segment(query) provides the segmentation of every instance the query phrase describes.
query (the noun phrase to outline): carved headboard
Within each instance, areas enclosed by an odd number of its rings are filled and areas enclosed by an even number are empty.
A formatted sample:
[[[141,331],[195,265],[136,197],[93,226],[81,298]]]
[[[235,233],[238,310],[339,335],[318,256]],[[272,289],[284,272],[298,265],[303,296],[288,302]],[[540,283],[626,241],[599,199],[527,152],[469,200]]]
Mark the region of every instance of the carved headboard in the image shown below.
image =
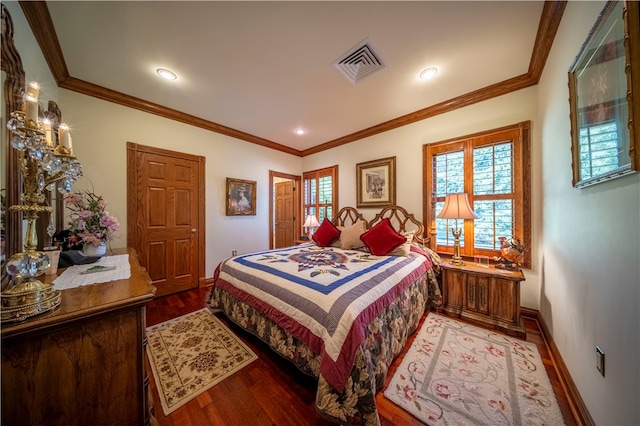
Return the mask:
[[[355,223],[359,220],[362,221],[367,222],[362,215],[356,208],[350,207],[342,207],[332,221],[333,224],[337,226],[347,227]]]
[[[366,221],[363,216],[356,208],[350,207],[342,207],[332,221],[337,226],[349,226],[360,220],[366,222],[367,230],[383,219],[388,218],[395,229],[400,232],[406,232],[415,231],[414,237],[413,241],[433,249],[431,239],[425,235],[425,227],[413,214],[409,213],[402,207],[396,205],[392,205],[383,208],[371,221]]]

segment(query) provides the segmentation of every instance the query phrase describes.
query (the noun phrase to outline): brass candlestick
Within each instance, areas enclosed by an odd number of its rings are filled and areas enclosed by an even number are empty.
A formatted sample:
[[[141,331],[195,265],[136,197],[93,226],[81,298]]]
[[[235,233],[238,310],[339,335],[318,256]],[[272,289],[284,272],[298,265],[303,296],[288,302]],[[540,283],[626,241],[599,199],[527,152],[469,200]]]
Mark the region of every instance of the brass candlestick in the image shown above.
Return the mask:
[[[66,147],[59,146],[54,149],[52,143],[48,143],[45,131],[33,119],[26,120],[23,111],[12,112],[7,126],[13,134],[11,141],[12,147],[18,150],[18,162],[24,182],[24,190],[20,197],[21,204],[12,206],[9,210],[22,212],[27,222],[23,252],[14,254],[6,263],[6,272],[11,278],[11,283],[0,294],[0,322],[22,321],[27,318],[55,309],[61,302],[61,292],[53,289],[53,284],[44,283],[38,279],[45,271],[51,262],[46,254],[37,250],[38,240],[35,225],[40,212],[51,212],[53,208],[45,205],[45,189],[51,191],[57,188],[62,193],[69,191],[72,185],[82,173],[80,164]]]

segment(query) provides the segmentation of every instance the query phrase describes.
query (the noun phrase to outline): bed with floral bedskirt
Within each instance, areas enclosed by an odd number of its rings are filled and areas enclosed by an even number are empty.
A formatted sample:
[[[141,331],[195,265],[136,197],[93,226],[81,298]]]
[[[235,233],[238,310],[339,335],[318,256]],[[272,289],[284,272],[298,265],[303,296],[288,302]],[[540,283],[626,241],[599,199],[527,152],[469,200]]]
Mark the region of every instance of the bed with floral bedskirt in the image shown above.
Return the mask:
[[[441,305],[442,300],[437,278],[439,259],[436,253],[423,246],[423,242],[410,244],[410,253],[405,256],[374,256],[365,249],[343,249],[339,247],[320,247],[312,243],[293,247],[246,254],[227,259],[216,268],[213,287],[207,299],[207,306],[214,311],[221,311],[230,319],[265,342],[275,351],[296,365],[301,371],[318,379],[316,410],[320,416],[337,423],[376,425],[380,423],[374,397],[384,384],[389,366],[402,350],[428,307]],[[398,227],[404,231],[407,223],[400,221]],[[377,215],[370,226],[381,219]]]

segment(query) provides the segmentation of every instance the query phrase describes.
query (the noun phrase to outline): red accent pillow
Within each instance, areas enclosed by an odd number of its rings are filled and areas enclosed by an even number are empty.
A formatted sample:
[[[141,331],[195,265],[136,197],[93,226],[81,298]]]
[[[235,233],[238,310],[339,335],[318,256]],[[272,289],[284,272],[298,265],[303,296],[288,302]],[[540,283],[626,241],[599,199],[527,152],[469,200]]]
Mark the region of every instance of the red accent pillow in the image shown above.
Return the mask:
[[[361,235],[360,238],[367,246],[372,254],[378,256],[384,256],[388,255],[396,248],[407,241],[407,238],[396,231],[388,218],[384,218],[383,220]]]
[[[316,232],[312,235],[312,239],[315,241],[318,246],[322,247],[326,247],[330,245],[337,239],[339,238],[341,231],[329,220],[325,218]]]

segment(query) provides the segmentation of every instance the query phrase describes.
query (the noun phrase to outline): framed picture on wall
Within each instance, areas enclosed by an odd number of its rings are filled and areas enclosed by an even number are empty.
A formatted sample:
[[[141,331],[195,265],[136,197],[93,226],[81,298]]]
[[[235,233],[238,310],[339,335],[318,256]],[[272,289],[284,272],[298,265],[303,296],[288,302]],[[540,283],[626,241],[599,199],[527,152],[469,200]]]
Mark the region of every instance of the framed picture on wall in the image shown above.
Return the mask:
[[[636,172],[640,169],[640,156],[638,142],[638,123],[640,119],[640,109],[636,92],[640,89],[640,64],[639,7],[637,1],[609,1],[605,6],[587,37],[568,73],[572,148],[573,187],[585,187]]]
[[[256,215],[256,181],[227,178],[226,181],[226,192],[227,196],[226,205],[226,216]]]
[[[396,204],[395,167],[396,156],[377,160],[366,162],[356,164],[357,205],[357,207],[375,207],[392,205]]]

